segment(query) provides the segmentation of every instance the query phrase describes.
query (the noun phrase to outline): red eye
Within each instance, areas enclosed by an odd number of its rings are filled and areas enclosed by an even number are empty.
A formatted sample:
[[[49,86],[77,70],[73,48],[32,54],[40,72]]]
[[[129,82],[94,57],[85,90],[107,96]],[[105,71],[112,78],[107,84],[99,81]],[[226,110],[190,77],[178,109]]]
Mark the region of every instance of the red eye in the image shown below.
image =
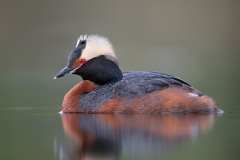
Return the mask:
[[[86,63],[86,59],[81,59],[80,61],[80,65],[81,63],[82,65]]]

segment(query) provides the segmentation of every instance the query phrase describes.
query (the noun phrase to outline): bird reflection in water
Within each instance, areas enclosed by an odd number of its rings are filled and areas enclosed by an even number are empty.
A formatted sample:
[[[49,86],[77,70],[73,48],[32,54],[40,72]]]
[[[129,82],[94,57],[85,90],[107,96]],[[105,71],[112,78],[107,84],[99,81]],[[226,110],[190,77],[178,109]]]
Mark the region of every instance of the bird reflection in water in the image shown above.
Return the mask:
[[[118,159],[124,155],[147,155],[164,151],[174,148],[195,137],[200,133],[202,133],[212,128],[214,121],[215,115],[209,114],[202,114],[198,115],[194,114],[168,114],[154,115],[134,114],[125,115],[121,114],[117,115],[107,114],[63,114],[62,119],[63,127],[68,139],[60,144],[58,144],[58,150],[55,155],[61,159]]]

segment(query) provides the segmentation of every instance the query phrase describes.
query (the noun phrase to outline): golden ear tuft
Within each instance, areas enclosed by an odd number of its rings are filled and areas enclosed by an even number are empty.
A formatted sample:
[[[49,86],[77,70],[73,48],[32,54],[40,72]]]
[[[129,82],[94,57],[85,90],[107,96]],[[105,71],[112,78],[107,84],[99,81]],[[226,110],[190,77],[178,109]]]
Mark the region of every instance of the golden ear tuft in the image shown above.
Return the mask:
[[[95,57],[102,55],[109,57],[112,57],[112,59],[116,59],[116,55],[115,55],[113,47],[111,43],[106,37],[98,35],[80,35],[77,41],[76,47],[78,47],[81,43],[82,42],[86,42],[86,46],[83,51],[82,54],[82,56],[88,60]]]

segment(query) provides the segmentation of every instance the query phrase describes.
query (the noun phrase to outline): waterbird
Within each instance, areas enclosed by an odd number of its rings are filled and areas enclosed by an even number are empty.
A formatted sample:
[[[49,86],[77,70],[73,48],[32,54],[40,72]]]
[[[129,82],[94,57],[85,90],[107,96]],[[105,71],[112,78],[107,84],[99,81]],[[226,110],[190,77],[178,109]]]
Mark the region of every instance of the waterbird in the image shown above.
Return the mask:
[[[69,54],[66,67],[61,70],[54,78],[55,79],[72,74],[78,75],[82,77],[83,81],[74,86],[64,97],[62,105],[62,113],[110,113],[114,114],[123,113],[219,113],[223,111],[215,105],[214,100],[208,96],[202,93],[185,81],[175,76],[154,71],[139,71],[121,72],[114,49],[110,41],[106,37],[98,35],[80,35],[77,41],[76,47]]]

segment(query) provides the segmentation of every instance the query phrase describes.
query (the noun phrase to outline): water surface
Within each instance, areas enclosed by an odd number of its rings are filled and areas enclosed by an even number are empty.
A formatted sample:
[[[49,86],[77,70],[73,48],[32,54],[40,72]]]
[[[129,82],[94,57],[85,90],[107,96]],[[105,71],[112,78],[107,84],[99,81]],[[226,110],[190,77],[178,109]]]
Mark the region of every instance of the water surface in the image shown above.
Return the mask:
[[[0,159],[57,159],[61,160],[84,159],[212,159],[239,159],[238,138],[240,134],[239,128],[240,118],[237,113],[224,113],[223,115],[205,114],[153,114],[149,115],[143,114],[131,114],[127,115],[119,114],[115,115],[109,114],[58,114],[59,107],[45,107],[39,108],[23,107],[21,108],[1,108],[0,114],[1,136],[1,151]]]

